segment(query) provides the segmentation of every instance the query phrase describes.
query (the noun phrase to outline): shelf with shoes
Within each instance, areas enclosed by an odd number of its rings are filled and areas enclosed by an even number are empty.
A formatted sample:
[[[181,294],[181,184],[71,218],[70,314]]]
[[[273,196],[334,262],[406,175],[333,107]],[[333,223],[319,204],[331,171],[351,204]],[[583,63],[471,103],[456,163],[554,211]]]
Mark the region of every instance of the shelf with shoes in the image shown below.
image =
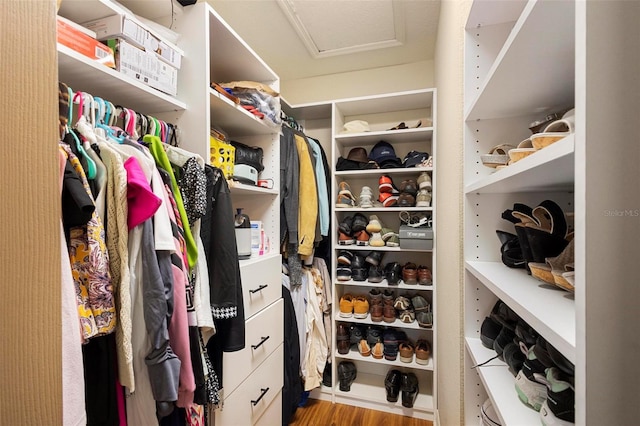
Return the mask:
[[[355,379],[350,386],[348,391],[341,390],[337,385],[335,389],[336,402],[382,411],[423,419],[430,419],[432,408],[434,403],[432,381],[433,372],[415,369],[397,368],[400,372],[414,372],[418,379],[418,392],[412,408],[403,407],[401,394],[396,402],[389,402],[386,397],[385,382],[385,377],[388,371],[393,369],[392,367],[375,365],[383,368],[383,375],[373,374],[366,370],[359,368]],[[358,367],[362,364],[354,361]]]
[[[436,131],[434,127],[436,100],[434,88],[335,101],[332,106],[333,166],[332,180],[337,198],[332,208],[334,221],[333,251],[335,258],[333,275],[334,313],[334,331],[340,323],[356,326],[388,328],[407,338],[407,344],[424,333],[431,345],[435,345],[436,331],[433,321],[435,293],[434,249],[431,244],[411,245],[400,240],[401,215],[416,225],[433,226],[435,219],[434,170]],[[335,401],[360,406],[364,401],[377,403],[370,408],[433,420],[435,405],[433,376],[437,363],[433,356],[436,349],[432,348],[427,366],[415,362],[390,361],[361,355],[357,349],[341,355],[336,348],[333,358],[334,372],[341,361],[354,362],[358,368],[358,376],[349,392],[340,391],[339,386],[334,389]],[[380,292],[392,290],[394,300],[404,297],[409,305],[404,311],[393,308],[393,319],[388,310],[386,320],[373,321],[369,312],[365,318],[341,317],[339,306],[344,295],[364,296],[373,308],[373,298],[367,293],[376,290]],[[391,368],[415,373],[419,379],[420,392],[413,407],[403,407],[400,401],[391,404],[385,398],[385,377]],[[428,284],[406,284],[402,279],[403,267],[416,278],[417,267],[428,272]],[[351,265],[361,263],[364,257],[374,253],[375,263],[354,266],[358,278],[353,279]],[[418,296],[420,309],[411,312],[413,305],[408,300]],[[384,268],[389,270],[391,279],[398,283],[389,285]],[[368,282],[367,271],[375,276],[375,282]],[[344,264],[344,259],[354,257],[350,265]],[[420,325],[418,314],[424,323]]]
[[[540,423],[542,414],[522,403],[514,386],[514,375],[503,361],[493,360],[486,366],[471,368],[497,354],[481,344],[482,328],[496,301],[500,300],[560,353],[574,364],[579,360],[577,317],[579,310],[573,293],[562,288],[555,277],[572,266],[573,254],[558,259],[575,237],[572,217],[575,207],[576,153],[580,140],[572,127],[553,133],[553,143],[540,145],[540,135],[552,135],[549,130],[574,118],[563,115],[574,108],[575,2],[556,3],[532,0],[511,3],[503,10],[491,2],[474,1],[466,26],[465,123],[464,177],[465,213],[464,237],[465,252],[465,409],[466,423],[471,424],[479,417],[479,408],[488,396],[502,424]],[[546,401],[547,387],[541,377],[529,381],[526,392],[541,392]],[[551,43],[548,53],[542,53],[542,43]],[[542,35],[539,30],[550,25],[554,28]],[[575,232],[579,239],[583,230],[576,227]],[[534,65],[530,60],[534,57],[541,59]],[[518,356],[526,356],[521,346]]]
[[[384,358],[378,359],[375,358],[370,355],[366,356],[361,355],[358,351],[354,349],[350,349],[349,354],[341,354],[336,351],[335,356],[336,359],[348,359],[358,361],[365,361],[374,363],[378,363],[386,365],[419,369],[428,370],[433,370],[433,366],[430,358],[426,365],[418,364],[414,359],[410,362],[403,362],[398,358],[395,360],[391,361]]]

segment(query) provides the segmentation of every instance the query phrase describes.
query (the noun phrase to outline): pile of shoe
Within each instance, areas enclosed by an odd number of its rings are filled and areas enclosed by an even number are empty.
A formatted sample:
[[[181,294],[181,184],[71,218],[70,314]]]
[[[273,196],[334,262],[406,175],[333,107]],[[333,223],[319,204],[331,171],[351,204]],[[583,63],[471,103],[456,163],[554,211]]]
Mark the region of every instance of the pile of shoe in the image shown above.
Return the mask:
[[[535,331],[503,302],[499,300],[494,306],[489,316],[486,317],[481,326],[481,341],[484,346],[495,350],[499,358],[507,364],[510,372],[515,376],[515,388],[520,400],[528,406],[539,412],[543,425],[568,425],[573,423],[575,415],[574,402],[575,398],[574,387],[574,365]]]
[[[550,200],[544,200],[535,209],[520,203],[514,204],[513,209],[505,210],[502,214],[502,218],[514,224],[515,235],[504,231],[497,231],[501,244],[501,253],[503,264],[513,268],[526,268],[529,273],[539,280],[559,287],[565,290],[573,292],[575,280],[574,263],[574,237],[571,224],[572,214],[566,214],[558,204]]]
[[[419,385],[417,377],[413,372],[402,372],[396,369],[389,370],[385,378],[385,384],[386,398],[388,402],[397,402],[401,393],[402,406],[408,408],[412,408],[419,393]]]
[[[392,178],[388,175],[382,175],[379,179],[379,196],[378,201],[382,203],[384,207],[392,207],[396,206],[400,192],[399,191],[394,184]]]
[[[379,322],[394,323],[398,318],[401,322],[409,324],[417,321],[419,326],[423,328],[431,328],[433,325],[433,315],[430,302],[421,295],[401,295],[395,296],[392,290],[386,289],[382,292],[378,288],[374,288],[369,291],[368,295],[354,295],[350,293],[345,293],[340,299],[339,305],[340,309],[339,317],[348,318],[366,319],[370,313],[372,322]]]

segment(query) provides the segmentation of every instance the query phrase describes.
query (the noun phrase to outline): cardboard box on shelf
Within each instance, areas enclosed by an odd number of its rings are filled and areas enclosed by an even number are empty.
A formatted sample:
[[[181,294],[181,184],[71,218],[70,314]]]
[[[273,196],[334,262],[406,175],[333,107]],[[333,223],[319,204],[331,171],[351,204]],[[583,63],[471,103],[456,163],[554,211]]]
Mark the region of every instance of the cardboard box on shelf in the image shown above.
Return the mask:
[[[433,229],[429,227],[412,227],[405,225],[401,225],[399,229],[400,248],[405,249],[428,250],[433,250]]]
[[[108,46],[112,48],[115,54],[116,64],[116,69],[123,74],[133,78],[149,86],[173,96],[177,95],[177,88],[178,70],[162,61],[158,59],[157,55],[139,48],[122,39],[113,39],[107,41]]]
[[[139,48],[144,49],[155,54],[162,60],[177,69],[180,69],[182,52],[175,46],[154,35],[137,22],[126,15],[120,14],[119,14],[83,23],[84,26],[96,32],[98,40],[115,39],[123,39]]]
[[[115,68],[116,66],[113,51],[107,46],[93,38],[84,31],[78,28],[76,24],[70,23],[67,19],[57,16],[57,42],[85,56],[111,68]]]

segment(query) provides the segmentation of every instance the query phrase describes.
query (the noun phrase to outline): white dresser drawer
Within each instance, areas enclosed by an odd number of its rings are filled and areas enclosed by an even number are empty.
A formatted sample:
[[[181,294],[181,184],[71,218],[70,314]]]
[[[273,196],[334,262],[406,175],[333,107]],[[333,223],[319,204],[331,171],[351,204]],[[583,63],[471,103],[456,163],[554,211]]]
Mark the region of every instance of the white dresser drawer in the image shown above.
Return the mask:
[[[284,336],[283,300],[281,297],[277,302],[269,306],[246,321],[245,329],[246,331],[245,348],[236,352],[228,352],[223,354],[223,377],[225,394],[230,396],[241,383],[272,354],[274,350],[282,344]]]
[[[267,359],[260,367],[256,370],[234,391],[224,401],[223,408],[216,411],[216,426],[247,426],[255,424],[258,420],[267,410],[281,391],[283,384],[283,348],[282,343]]]
[[[280,391],[277,396],[272,402],[255,424],[255,426],[273,426],[282,424],[282,391]]]
[[[248,263],[240,263],[241,278],[242,282],[245,319],[247,319],[272,303],[282,295],[282,285],[281,274],[282,268],[280,255],[265,257],[267,258],[254,261],[253,259]]]

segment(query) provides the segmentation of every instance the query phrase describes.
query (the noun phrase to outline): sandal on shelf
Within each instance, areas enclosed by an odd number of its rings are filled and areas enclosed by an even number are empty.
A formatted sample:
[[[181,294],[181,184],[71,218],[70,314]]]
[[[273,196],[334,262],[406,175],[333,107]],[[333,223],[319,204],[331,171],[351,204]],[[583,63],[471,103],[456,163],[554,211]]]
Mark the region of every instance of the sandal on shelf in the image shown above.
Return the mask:
[[[574,248],[573,235],[571,235],[571,240],[564,249],[558,256],[545,258],[545,263],[532,263],[529,265],[532,271],[532,275],[545,282],[567,290],[571,287],[561,275],[566,272],[565,268],[567,264],[573,264],[574,260]]]
[[[526,268],[527,263],[524,259],[517,235],[506,232],[500,230],[496,230],[496,233],[501,243],[501,257],[503,264],[511,268]]]
[[[507,144],[502,144],[493,147],[489,152],[489,153],[481,155],[481,160],[484,166],[495,168],[499,166],[506,166],[509,160],[509,156],[508,153],[510,149],[515,149],[515,147],[511,145]]]
[[[402,130],[411,128],[413,127],[410,127],[406,126],[405,122],[402,122],[397,125],[387,130]],[[420,120],[419,120],[414,128],[418,128],[422,125],[422,121]]]
[[[530,275],[530,271],[528,265],[529,262],[533,262],[533,258],[525,230],[527,223],[536,224],[536,220],[533,218],[532,213],[533,209],[525,204],[519,203],[515,203],[512,210],[507,210],[502,213],[502,218],[513,223],[514,225],[523,260],[525,261],[525,268]]]
[[[574,126],[575,120],[574,111],[573,109],[564,114],[562,119],[554,121],[547,126],[542,133],[533,134],[530,138],[532,142],[533,147],[539,150],[548,146],[566,137],[574,132]]]
[[[536,152],[537,150],[532,143],[531,138],[527,138],[519,143],[517,147],[509,150],[508,153],[510,160],[509,164],[512,164]]]
[[[557,284],[569,291],[574,292],[575,290],[575,263],[569,263],[565,265],[565,271],[567,272],[562,273],[559,279]]]

